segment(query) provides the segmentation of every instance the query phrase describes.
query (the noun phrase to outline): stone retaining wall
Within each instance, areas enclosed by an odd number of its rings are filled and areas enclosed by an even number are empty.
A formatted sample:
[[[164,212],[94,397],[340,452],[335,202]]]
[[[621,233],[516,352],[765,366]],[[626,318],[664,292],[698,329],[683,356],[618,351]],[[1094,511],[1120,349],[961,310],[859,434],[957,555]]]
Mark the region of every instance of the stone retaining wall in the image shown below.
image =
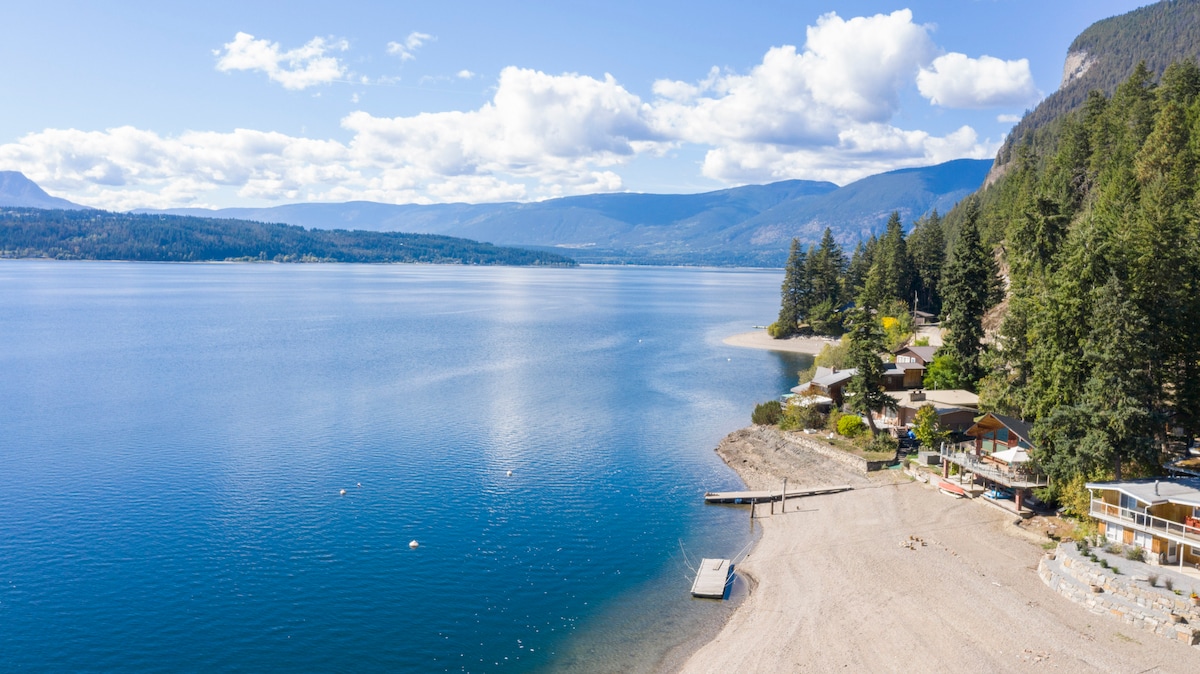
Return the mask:
[[[894,461],[869,461],[862,457],[843,451],[823,440],[801,432],[789,432],[785,434],[787,440],[808,450],[840,463],[854,470],[864,473],[881,470],[895,463]]]
[[[1055,551],[1044,556],[1038,567],[1038,574],[1045,584],[1063,596],[1097,614],[1109,614],[1132,626],[1194,646],[1200,643],[1200,607],[1193,604],[1189,597],[1191,579],[1180,576],[1174,584],[1183,594],[1177,595],[1163,587],[1151,587],[1140,573],[1115,574],[1086,558],[1076,550],[1074,543],[1060,543]],[[1141,571],[1144,565],[1130,561],[1122,561],[1116,564],[1120,568]],[[1157,570],[1148,572],[1165,576],[1164,572]],[[1097,551],[1112,560],[1117,558]]]

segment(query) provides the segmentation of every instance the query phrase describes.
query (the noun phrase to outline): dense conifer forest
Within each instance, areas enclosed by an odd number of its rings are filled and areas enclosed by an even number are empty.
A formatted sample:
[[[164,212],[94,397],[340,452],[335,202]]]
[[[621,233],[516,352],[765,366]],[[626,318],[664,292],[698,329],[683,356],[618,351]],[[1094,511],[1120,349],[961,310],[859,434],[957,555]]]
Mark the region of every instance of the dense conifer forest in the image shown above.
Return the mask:
[[[1190,439],[1200,430],[1200,297],[1195,286],[1200,278],[1200,222],[1197,218],[1197,162],[1200,155],[1200,70],[1192,60],[1171,64],[1159,79],[1143,64],[1110,97],[1096,92],[1041,142],[1016,146],[1013,167],[1005,180],[984,192],[981,220],[988,222],[989,239],[1008,269],[1007,312],[986,357],[988,370],[979,383],[984,405],[1032,420],[1041,464],[1055,478],[1078,479],[1156,471],[1172,435]]]
[[[454,237],[386,232],[331,230],[312,230],[290,225],[184,216],[119,213],[91,210],[45,210],[25,208],[0,208],[0,257],[41,257],[63,259],[159,261],[181,262],[243,260],[247,261],[396,263],[403,262],[445,263],[480,265],[526,265],[575,266],[574,260],[549,252],[501,247]]]
[[[781,337],[801,330],[837,335],[852,325],[830,318],[829,307],[850,303],[875,315],[879,323],[914,309],[940,315],[945,341],[926,377],[926,387],[965,387],[980,393],[982,409],[1032,421],[1037,465],[1054,480],[1047,496],[1070,504],[1088,480],[1160,474],[1163,463],[1200,433],[1200,146],[1200,67],[1187,59],[1170,65],[1159,77],[1142,63],[1110,96],[1094,90],[1081,107],[1013,145],[1009,168],[998,181],[956,206],[944,219],[934,213],[918,221],[908,236],[896,217],[882,236],[862,243],[828,283],[823,260],[842,260],[840,250],[794,245],[784,283],[780,317],[770,330]]]

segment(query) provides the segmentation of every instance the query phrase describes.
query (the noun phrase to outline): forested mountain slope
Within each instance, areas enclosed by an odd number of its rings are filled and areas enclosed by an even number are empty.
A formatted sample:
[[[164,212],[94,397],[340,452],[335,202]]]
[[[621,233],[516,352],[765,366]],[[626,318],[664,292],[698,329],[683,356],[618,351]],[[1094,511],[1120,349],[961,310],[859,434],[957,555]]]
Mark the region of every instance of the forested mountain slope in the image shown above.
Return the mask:
[[[1015,126],[997,157],[997,166],[1008,164],[1019,142],[1028,142],[1035,132],[1083,105],[1090,91],[1100,91],[1110,96],[1119,84],[1129,77],[1140,62],[1144,62],[1152,73],[1161,74],[1169,64],[1186,59],[1195,59],[1200,53],[1200,0],[1164,0],[1094,24],[1081,33],[1068,48],[1061,87],[1044,100]]]

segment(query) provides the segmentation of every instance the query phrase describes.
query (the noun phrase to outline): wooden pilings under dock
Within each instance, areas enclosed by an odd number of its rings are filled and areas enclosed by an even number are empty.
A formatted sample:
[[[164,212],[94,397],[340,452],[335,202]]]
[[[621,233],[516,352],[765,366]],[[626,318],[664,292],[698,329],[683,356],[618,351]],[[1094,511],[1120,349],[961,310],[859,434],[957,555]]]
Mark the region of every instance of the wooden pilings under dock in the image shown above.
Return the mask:
[[[727,492],[707,492],[704,497],[705,503],[734,504],[748,504],[770,502],[783,500],[783,490],[779,491],[749,491]],[[836,493],[854,489],[849,484],[823,487],[789,490],[785,493],[787,499],[826,494]]]

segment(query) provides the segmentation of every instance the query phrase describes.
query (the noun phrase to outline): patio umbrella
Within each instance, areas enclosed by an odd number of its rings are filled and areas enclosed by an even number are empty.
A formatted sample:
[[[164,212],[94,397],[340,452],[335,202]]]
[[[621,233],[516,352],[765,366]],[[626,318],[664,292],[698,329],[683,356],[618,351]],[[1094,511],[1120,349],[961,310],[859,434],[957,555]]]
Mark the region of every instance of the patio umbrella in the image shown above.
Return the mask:
[[[996,452],[991,455],[993,459],[999,460],[1009,464],[1027,462],[1031,459],[1025,449],[1019,448],[1012,448]]]

